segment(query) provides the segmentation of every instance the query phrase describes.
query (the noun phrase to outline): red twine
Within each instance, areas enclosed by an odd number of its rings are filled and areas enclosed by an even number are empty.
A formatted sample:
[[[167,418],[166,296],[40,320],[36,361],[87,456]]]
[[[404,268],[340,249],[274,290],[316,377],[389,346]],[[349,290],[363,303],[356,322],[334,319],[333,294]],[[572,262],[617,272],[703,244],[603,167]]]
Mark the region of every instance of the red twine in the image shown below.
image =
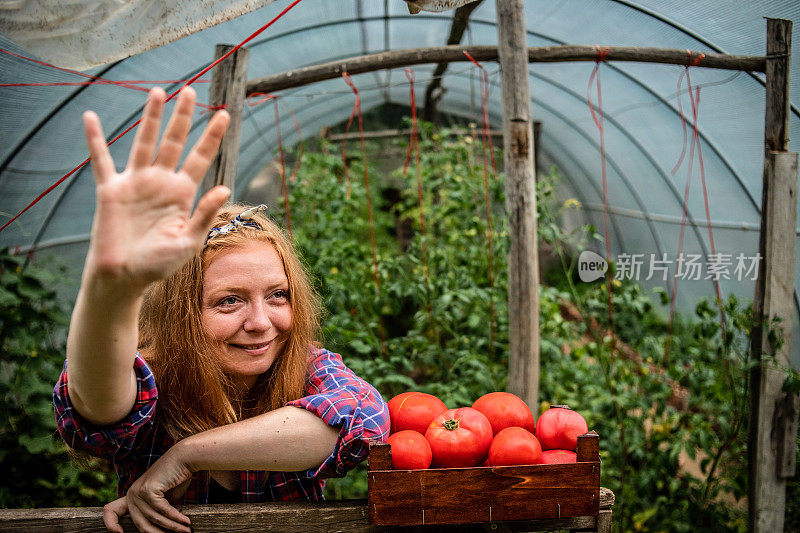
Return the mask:
[[[119,81],[86,74],[76,70],[59,67],[42,61],[26,57],[4,49],[0,48],[0,52],[4,53],[11,56],[56,70],[93,80],[91,82],[73,83],[17,84],[1,84],[8,87],[19,86],[77,85],[113,85],[134,90],[145,92],[150,92],[145,88],[136,86],[135,84],[156,83],[181,83],[187,80],[179,80],[175,82],[162,81],[147,82],[149,81]],[[198,106],[208,109],[218,109],[219,106],[213,107],[206,104],[197,103]]]
[[[372,251],[373,269],[375,281],[376,295],[380,297],[380,287],[374,223],[369,180],[368,171],[366,147],[363,126],[363,120],[361,110],[359,93],[351,77],[347,72],[343,72],[342,76],[345,82],[352,90],[355,96],[354,108],[347,126],[349,126],[354,114],[357,114],[358,120],[362,158],[362,162],[367,203],[371,245]],[[385,330],[382,318],[379,314],[380,329],[382,345],[382,349],[384,357],[388,355]],[[348,183],[348,199],[350,196],[349,181]],[[344,142],[343,144],[343,157],[344,155]],[[345,158],[345,171],[347,168]]]
[[[610,47],[601,47],[595,44],[597,52],[596,63],[604,62],[608,57],[610,53]]]
[[[487,224],[486,234],[488,243],[488,269],[490,292],[490,353],[494,354],[495,327],[494,280],[492,223],[490,193],[488,174],[487,150],[490,154],[493,175],[496,179],[496,174],[490,130],[488,111],[489,86],[488,75],[485,68],[465,50],[464,55],[481,70],[481,91],[482,125],[484,185],[484,195]]]
[[[102,85],[107,83],[100,81],[89,81],[85,82],[48,82],[26,83],[8,83],[0,84],[0,87],[32,87],[55,86],[79,86]],[[187,80],[115,80],[116,83],[151,85],[184,83]],[[211,80],[196,80],[196,83],[209,83]]]
[[[355,102],[353,111],[358,117],[358,121],[362,154],[362,162],[366,192],[371,242],[373,261],[373,266],[376,289],[376,293],[380,294],[380,286],[377,261],[377,251],[375,238],[374,223],[368,173],[366,148],[364,135],[359,93],[350,76],[346,71],[342,75],[345,82],[353,91],[355,95]]]
[[[604,212],[606,257],[610,258],[611,254],[610,245],[610,220],[609,213],[605,146],[604,133],[602,97],[599,69],[601,63],[608,55],[611,50],[607,47],[602,49],[598,44],[596,47],[598,52],[596,62],[589,79],[587,94],[587,99],[591,115],[599,132],[600,138],[601,171],[602,177]],[[613,341],[613,309],[611,272],[606,276],[608,297],[609,328],[612,332],[612,343]],[[592,97],[592,85],[596,80],[597,106],[597,113],[595,113]]]
[[[290,239],[292,234],[291,225],[291,219],[285,168],[285,162],[280,125],[279,108],[277,98],[273,98],[273,102],[276,132],[279,152],[280,170],[284,199],[287,229]]]
[[[410,136],[409,146],[403,171],[405,176],[410,159],[412,147],[415,151],[418,197],[418,202],[420,213],[421,241],[422,264],[426,291],[428,312],[431,325],[433,325],[433,318],[430,289],[427,258],[426,237],[426,230],[424,212],[420,154],[418,135],[418,126],[416,100],[414,84],[415,77],[412,69],[406,68],[405,75],[409,81],[410,91],[410,99],[412,118],[412,124]]]
[[[290,106],[276,96],[271,94],[256,92],[247,96],[247,104],[252,107],[256,106],[268,101],[272,101],[274,106],[276,130],[278,145],[281,177],[282,179],[287,228],[290,238],[292,233],[291,228],[291,218],[285,167],[285,159],[280,126],[280,121],[278,105],[279,101],[284,104],[291,115],[298,138],[302,139],[302,134],[300,130],[298,122]],[[302,162],[303,150],[303,146],[301,142],[298,151],[297,160],[289,181],[290,182],[294,181]],[[255,100],[259,96],[263,98]]]
[[[166,98],[165,103],[174,98],[183,88],[190,85],[195,82],[210,70],[244,45],[256,37],[276,22],[302,0],[295,0],[275,17],[221,57],[190,79],[182,86]],[[91,158],[86,158],[83,162],[49,187],[16,215],[6,222],[0,229],[1,232],[53,190],[89,162]],[[107,143],[108,147],[126,134],[141,122],[141,118],[116,137]],[[104,80],[102,81],[114,84],[111,80]],[[81,73],[78,75],[88,76]],[[137,90],[142,89],[137,87]]]
[[[493,147],[490,128],[489,113],[488,115],[489,85],[488,74],[485,68],[466,51],[463,51],[464,55],[481,70],[480,85],[481,83],[481,103],[482,125],[482,140],[484,144],[484,157],[486,150],[486,144],[488,144],[493,176],[496,178],[496,168],[493,151]]]
[[[686,222],[688,215],[688,204],[695,147],[696,147],[703,191],[704,202],[710,246],[712,257],[716,258],[716,250],[710,218],[710,210],[698,126],[698,121],[700,97],[700,86],[692,89],[688,65],[682,72],[678,82],[678,103],[683,132],[683,148],[678,162],[672,171],[672,175],[676,172],[682,163],[686,148],[686,126],[680,96],[683,78],[685,75],[692,110],[693,128],[683,205],[683,211],[677,252],[680,259],[682,253]],[[676,272],[671,293],[670,312],[664,354],[664,365],[667,365],[669,358],[669,350],[674,320],[677,293],[678,277]],[[718,278],[713,280],[719,308],[721,332],[725,335],[724,313],[720,286]],[[705,55],[701,54],[692,64],[697,65]],[[687,50],[690,60],[692,54]]]

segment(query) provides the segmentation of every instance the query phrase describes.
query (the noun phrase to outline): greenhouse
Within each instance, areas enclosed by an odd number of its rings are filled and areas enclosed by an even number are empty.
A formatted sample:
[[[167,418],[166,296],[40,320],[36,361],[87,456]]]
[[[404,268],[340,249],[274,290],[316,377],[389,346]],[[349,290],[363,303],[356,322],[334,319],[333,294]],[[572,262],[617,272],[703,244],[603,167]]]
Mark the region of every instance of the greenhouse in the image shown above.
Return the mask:
[[[472,465],[475,478],[401,477],[381,446],[364,445],[358,465],[336,466],[324,487],[324,499],[343,504],[334,523],[322,523],[304,497],[278,498],[270,468],[197,468],[226,490],[216,471],[258,472],[262,501],[234,493],[236,503],[300,499],[250,515],[191,507],[216,500],[173,500],[200,531],[276,521],[295,532],[309,525],[387,532],[394,526],[503,527],[507,530],[686,531],[759,531],[800,529],[797,428],[800,405],[800,305],[796,207],[800,117],[800,59],[790,51],[800,7],[795,1],[706,2],[483,0],[271,0],[138,6],[122,2],[76,2],[68,8],[30,0],[0,6],[0,231],[2,327],[0,382],[7,421],[0,432],[0,462],[10,474],[0,489],[0,529],[40,530],[46,508],[65,527],[103,528],[102,506],[114,500],[125,531],[143,527],[125,499],[119,463],[67,442],[52,396],[67,353],[79,346],[76,330],[92,270],[83,271],[98,225],[99,147],[90,155],[81,118],[88,109],[97,114],[111,159],[104,172],[116,176],[141,148],[148,90],[159,86],[165,93],[164,116],[181,113],[180,89],[193,87],[197,104],[181,145],[180,161],[202,166],[188,148],[209,145],[223,108],[231,117],[218,157],[204,166],[194,202],[218,184],[231,188],[230,200],[268,208],[260,213],[282,228],[301,260],[322,307],[319,340],[387,403],[393,428],[374,441],[396,434],[392,399],[410,392],[434,396],[449,410],[472,406],[490,392],[508,391],[522,398],[541,427],[546,413],[566,404],[589,424],[571,448],[576,465],[555,465],[574,477],[584,464],[590,484],[561,487],[544,471],[541,488],[497,487],[504,468],[490,453]],[[474,503],[453,504],[435,484],[447,479],[468,503],[470,483],[482,487]],[[239,212],[220,233],[236,233],[252,214]],[[152,362],[141,332],[135,364]],[[434,447],[430,476],[449,469]],[[176,442],[203,432],[166,430]],[[550,506],[500,503],[503,499],[540,500]],[[242,402],[227,423],[244,424]],[[271,238],[289,278],[289,262]],[[153,358],[154,383],[163,379]],[[208,271],[218,259],[200,260]]]

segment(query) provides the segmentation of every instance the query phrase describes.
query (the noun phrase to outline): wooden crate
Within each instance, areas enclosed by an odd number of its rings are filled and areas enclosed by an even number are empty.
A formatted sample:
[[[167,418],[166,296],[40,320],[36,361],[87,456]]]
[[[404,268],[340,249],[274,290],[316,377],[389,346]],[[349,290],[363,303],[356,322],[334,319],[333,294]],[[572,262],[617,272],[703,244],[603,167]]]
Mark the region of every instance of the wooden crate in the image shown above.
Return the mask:
[[[368,499],[370,523],[374,525],[408,526],[438,524],[457,524],[595,516],[599,513],[600,489],[599,436],[593,431],[578,437],[577,462],[570,464],[460,468],[438,468],[423,470],[391,470],[391,446],[382,442],[369,445]]]

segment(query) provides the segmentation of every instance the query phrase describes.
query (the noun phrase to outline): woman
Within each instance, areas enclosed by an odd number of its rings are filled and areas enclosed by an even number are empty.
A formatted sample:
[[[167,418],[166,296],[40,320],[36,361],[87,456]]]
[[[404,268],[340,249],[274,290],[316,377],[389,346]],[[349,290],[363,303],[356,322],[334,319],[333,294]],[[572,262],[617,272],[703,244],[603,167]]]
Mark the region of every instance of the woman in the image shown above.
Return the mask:
[[[175,171],[191,125],[195,94],[190,87],[182,91],[157,149],[164,94],[160,89],[151,90],[125,171],[116,173],[96,115],[88,111],[83,118],[96,184],[97,201],[92,236],[68,336],[66,364],[53,395],[60,434],[71,448],[111,460],[118,474],[119,499],[105,506],[104,519],[110,531],[122,531],[117,519],[128,511],[140,531],[190,531],[188,519],[170,503],[254,502],[298,499],[321,500],[325,477],[341,476],[366,457],[369,441],[388,435],[388,409],[378,392],[344,366],[340,356],[315,346],[318,324],[317,300],[291,245],[278,228],[255,209],[223,205],[230,191],[219,186],[206,193],[189,216],[197,187],[215,155],[229,120],[224,110],[215,114],[179,170]]]

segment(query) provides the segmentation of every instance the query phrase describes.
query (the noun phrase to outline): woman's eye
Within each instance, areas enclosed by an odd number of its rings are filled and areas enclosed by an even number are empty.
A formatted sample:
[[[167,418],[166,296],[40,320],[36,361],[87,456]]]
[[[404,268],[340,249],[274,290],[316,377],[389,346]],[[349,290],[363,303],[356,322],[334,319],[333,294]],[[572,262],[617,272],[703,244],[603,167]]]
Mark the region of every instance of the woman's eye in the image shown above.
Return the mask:
[[[235,304],[237,301],[236,297],[232,296],[229,296],[222,299],[218,302],[218,305],[222,305],[222,306]]]
[[[273,295],[274,298],[285,301],[289,301],[289,294],[288,290],[277,290]]]

